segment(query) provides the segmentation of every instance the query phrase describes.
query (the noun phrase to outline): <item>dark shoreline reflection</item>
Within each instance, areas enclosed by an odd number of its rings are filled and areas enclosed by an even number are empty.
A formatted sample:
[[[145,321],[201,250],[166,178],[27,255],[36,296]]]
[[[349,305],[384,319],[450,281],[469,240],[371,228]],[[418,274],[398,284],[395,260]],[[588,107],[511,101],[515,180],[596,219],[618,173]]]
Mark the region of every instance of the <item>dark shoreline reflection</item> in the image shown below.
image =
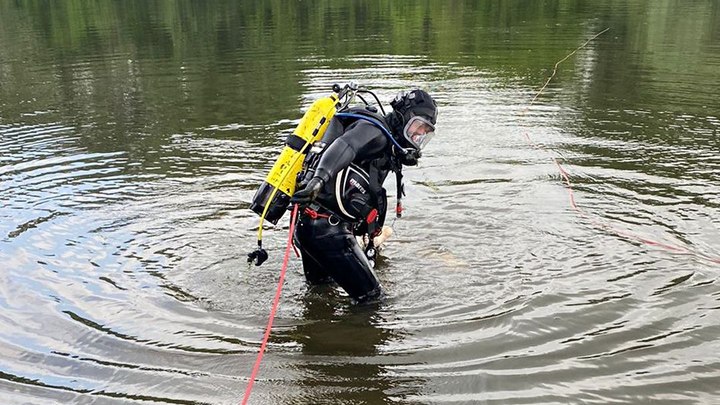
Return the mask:
[[[385,304],[381,301],[363,305],[349,304],[346,297],[342,297],[329,286],[313,287],[302,299],[302,317],[296,320],[297,324],[294,328],[274,333],[272,339],[284,343],[292,342],[300,345],[300,354],[294,363],[303,376],[293,383],[303,387],[299,395],[288,399],[285,403],[292,404],[370,403],[374,404],[391,403],[402,403],[402,399],[409,395],[417,395],[423,384],[422,380],[390,376],[384,364],[390,364],[389,356],[383,357],[382,346],[391,341],[402,339],[402,333],[383,327],[379,312]]]

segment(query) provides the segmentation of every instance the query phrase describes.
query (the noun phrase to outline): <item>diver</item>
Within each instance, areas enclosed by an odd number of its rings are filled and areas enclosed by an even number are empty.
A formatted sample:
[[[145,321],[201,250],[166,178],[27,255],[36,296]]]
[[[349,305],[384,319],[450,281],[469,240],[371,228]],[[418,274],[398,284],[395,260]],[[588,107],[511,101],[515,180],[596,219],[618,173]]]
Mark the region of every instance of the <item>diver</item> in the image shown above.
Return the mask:
[[[335,115],[321,141],[319,152],[308,154],[297,188],[289,202],[300,205],[300,213],[293,239],[301,252],[304,272],[307,282],[312,285],[322,284],[334,281],[359,303],[374,300],[381,295],[381,286],[372,268],[377,250],[371,241],[381,232],[387,210],[387,194],[382,185],[390,172],[396,172],[398,203],[396,214],[401,214],[400,198],[403,196],[401,166],[416,166],[422,150],[433,136],[437,117],[437,104],[424,90],[416,89],[399,95],[390,104],[393,110],[385,116],[378,114],[374,108],[356,107]],[[364,248],[357,242],[356,235],[366,235],[369,244]]]

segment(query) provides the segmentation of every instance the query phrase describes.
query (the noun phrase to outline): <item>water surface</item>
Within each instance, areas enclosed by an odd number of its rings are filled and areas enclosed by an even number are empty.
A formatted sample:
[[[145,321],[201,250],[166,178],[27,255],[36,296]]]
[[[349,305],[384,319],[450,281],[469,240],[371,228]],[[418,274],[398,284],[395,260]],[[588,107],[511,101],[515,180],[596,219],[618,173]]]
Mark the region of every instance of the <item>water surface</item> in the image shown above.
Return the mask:
[[[307,289],[299,260],[292,259],[272,338],[250,401],[259,404],[502,403],[715,403],[720,397],[719,289],[720,227],[720,4],[707,1],[551,1],[539,2],[403,1],[297,2],[44,1],[0,2],[0,396],[6,404],[104,403],[111,404],[233,404],[242,398],[267,320],[287,237],[287,223],[264,233],[271,259],[261,267],[248,268],[244,255],[254,248],[257,217],[247,209],[253,194],[306,107],[336,83],[355,81],[376,90],[385,101],[412,85],[427,88],[440,102],[438,133],[418,167],[406,170],[406,215],[394,224],[396,234],[383,252],[377,271],[388,297],[377,305],[355,306],[338,288]],[[563,63],[538,101],[530,103],[558,61],[604,28],[611,28]],[[555,161],[569,174],[569,189]]]

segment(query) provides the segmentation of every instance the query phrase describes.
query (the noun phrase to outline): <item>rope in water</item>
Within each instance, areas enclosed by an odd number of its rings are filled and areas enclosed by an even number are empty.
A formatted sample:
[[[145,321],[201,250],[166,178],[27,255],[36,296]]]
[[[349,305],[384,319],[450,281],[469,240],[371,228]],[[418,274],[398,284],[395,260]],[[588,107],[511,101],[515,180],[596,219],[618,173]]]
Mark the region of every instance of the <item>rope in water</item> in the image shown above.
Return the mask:
[[[258,355],[254,364],[250,378],[241,404],[246,405],[248,401],[255,381],[259,371],[260,366],[270,335],[274,319],[278,308],[285,276],[288,265],[294,231],[299,206],[295,204],[291,215],[288,241],[284,256],[283,262],[273,303],[271,309],[268,321]]]
[[[533,142],[526,130],[523,134],[527,142],[536,149],[542,150],[548,153],[558,170],[566,186],[571,207],[582,217],[586,219],[597,227],[625,238],[635,240],[644,244],[661,248],[672,252],[679,253],[688,254],[711,262],[720,264],[720,258],[711,257],[703,253],[690,250],[686,247],[674,245],[653,240],[631,233],[601,222],[592,217],[577,205],[569,173],[565,170],[556,157],[551,154],[547,149]],[[555,63],[552,73],[541,88],[534,96],[528,105],[521,111],[520,115],[525,115],[540,96],[557,73],[558,66],[595,39],[609,30],[611,28],[606,28],[589,39],[562,59]]]
[[[246,405],[249,399],[255,381],[259,372],[260,365],[269,339],[273,323],[277,310],[288,265],[297,214],[299,205],[295,205],[292,212],[287,245],[274,299],[259,352],[255,361],[241,405]],[[564,182],[569,196],[571,206],[578,214],[587,219],[597,226],[621,236],[641,242],[645,244],[659,247],[670,251],[689,254],[720,264],[720,258],[713,258],[701,253],[691,251],[687,248],[655,241],[621,230],[600,222],[591,217],[577,205],[569,174],[560,163],[556,157],[551,155],[551,158],[559,171]],[[522,110],[521,115],[525,115],[537,100],[554,77],[560,64],[568,59],[583,47],[610,29],[606,28],[588,40],[556,63],[550,76],[526,107]],[[534,143],[526,131],[523,136],[530,145],[538,149],[548,152],[546,148]]]

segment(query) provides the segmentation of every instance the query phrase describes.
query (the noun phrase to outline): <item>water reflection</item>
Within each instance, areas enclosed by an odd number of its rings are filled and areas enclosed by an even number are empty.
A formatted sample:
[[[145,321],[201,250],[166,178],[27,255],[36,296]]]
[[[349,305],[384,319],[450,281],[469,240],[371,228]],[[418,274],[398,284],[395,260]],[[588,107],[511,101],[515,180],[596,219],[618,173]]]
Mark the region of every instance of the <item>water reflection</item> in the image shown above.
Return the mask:
[[[389,298],[375,308],[351,306],[332,291],[307,291],[300,271],[290,272],[271,343],[252,403],[530,403],[553,402],[712,403],[720,380],[716,343],[720,312],[715,263],[701,258],[720,257],[719,150],[720,2],[550,0],[543,2],[404,1],[294,2],[249,0],[244,2],[33,0],[0,4],[0,392],[6,403],[236,403],[244,388],[261,338],[281,259],[275,253],[264,267],[246,269],[243,255],[252,248],[256,219],[247,209],[248,202],[305,107],[339,81],[353,80],[376,89],[384,101],[413,84],[427,87],[441,103],[437,140],[430,144],[420,167],[407,169],[407,214],[397,225],[380,270]],[[538,103],[524,117],[520,113],[559,59],[605,26],[611,30],[566,62]],[[578,216],[569,206],[566,188],[547,154],[526,145],[524,132],[560,160],[571,176],[578,203],[590,216]],[[682,247],[693,254],[672,252],[594,226],[596,221],[639,236]],[[267,247],[281,252],[287,228],[267,231]]]
[[[294,342],[299,345],[300,355],[295,359],[293,367],[301,371],[301,378],[295,383],[304,388],[302,392],[287,399],[286,403],[379,403],[400,402],[408,396],[418,394],[414,387],[421,387],[421,380],[410,378],[397,378],[390,376],[387,367],[392,356],[383,361],[383,349],[391,340],[397,343],[403,336],[398,331],[389,329],[380,314],[385,303],[380,302],[360,306],[348,305],[347,301],[339,299],[337,291],[328,285],[314,288],[302,296],[301,316],[293,322],[294,326],[275,334],[273,340],[284,343]]]

